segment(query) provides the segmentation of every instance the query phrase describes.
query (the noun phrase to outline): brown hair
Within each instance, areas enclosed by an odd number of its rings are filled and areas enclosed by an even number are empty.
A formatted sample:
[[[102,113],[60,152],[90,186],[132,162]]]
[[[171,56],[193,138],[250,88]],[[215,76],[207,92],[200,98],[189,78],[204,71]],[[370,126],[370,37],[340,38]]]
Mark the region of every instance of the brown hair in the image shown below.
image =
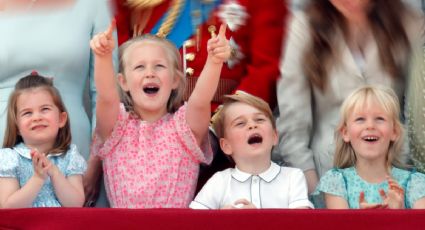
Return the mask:
[[[395,141],[391,141],[388,149],[387,162],[387,168],[393,165],[401,168],[405,168],[405,165],[401,162],[400,157],[402,147],[404,130],[400,120],[400,106],[398,98],[392,89],[386,87],[376,86],[365,86],[356,90],[346,98],[341,107],[340,114],[340,120],[335,135],[336,149],[334,159],[334,166],[338,168],[347,168],[355,165],[356,159],[354,150],[350,142],[345,142],[342,137],[341,132],[346,126],[348,117],[354,111],[363,107],[372,101],[376,101],[380,106],[392,119],[396,131],[398,135],[397,139]]]
[[[232,95],[224,95],[223,103],[220,108],[212,118],[212,125],[218,139],[223,138],[225,134],[225,126],[224,122],[227,108],[231,105],[238,102],[246,104],[251,106],[257,109],[266,115],[272,124],[273,128],[276,129],[274,118],[271,110],[269,104],[262,99],[242,91],[238,91]]]
[[[332,4],[329,0],[315,0],[310,2],[306,9],[306,13],[309,19],[310,28],[311,42],[304,51],[303,58],[305,65],[305,75],[309,78],[311,83],[323,91],[326,87],[328,74],[332,64],[337,60],[339,51],[334,45],[339,31],[347,38],[347,23],[344,17]],[[373,35],[378,45],[379,57],[381,64],[388,74],[395,79],[402,78],[406,70],[405,63],[400,63],[397,58],[401,53],[407,57],[410,51],[410,45],[403,23],[403,18],[407,13],[408,10],[400,0],[371,0],[369,4],[367,15],[369,24]]]
[[[52,80],[45,77],[41,76],[36,73],[31,74],[22,78],[16,83],[14,91],[11,94],[8,101],[7,114],[7,124],[5,132],[3,144],[3,148],[11,148],[23,141],[22,136],[19,135],[19,131],[17,125],[17,101],[20,95],[31,90],[44,90],[48,92],[51,96],[56,107],[57,106],[60,112],[67,112],[65,106],[57,89],[53,85]],[[71,143],[71,137],[70,122],[68,117],[65,124],[65,126],[59,129],[53,148],[48,153],[66,153]]]
[[[148,34],[144,34],[146,35],[136,37],[129,40],[122,44],[119,49],[119,72],[125,76],[125,66],[127,58],[127,49],[135,44],[146,43],[151,43],[159,45],[163,48],[167,55],[167,59],[174,69],[174,77],[179,77],[179,85],[176,89],[172,90],[170,97],[167,103],[167,111],[174,114],[183,103],[183,97],[185,90],[186,84],[186,80],[183,73],[183,66],[181,58],[179,51],[175,45],[166,39],[154,35]],[[120,94],[126,110],[132,112],[134,115],[135,113],[133,106],[133,101],[129,92],[125,92],[119,87]]]

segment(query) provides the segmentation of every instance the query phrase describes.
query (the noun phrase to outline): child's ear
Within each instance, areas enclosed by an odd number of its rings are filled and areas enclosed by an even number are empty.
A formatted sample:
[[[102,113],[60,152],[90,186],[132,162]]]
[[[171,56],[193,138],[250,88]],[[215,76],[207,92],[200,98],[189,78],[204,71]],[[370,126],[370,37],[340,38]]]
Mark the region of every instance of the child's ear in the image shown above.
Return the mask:
[[[278,143],[278,134],[277,130],[274,130],[273,133],[273,146],[277,145]]]
[[[118,76],[118,81],[120,85],[120,86],[125,92],[129,91],[129,89],[127,83],[127,82],[124,75],[121,73],[119,73]]]
[[[391,137],[391,141],[395,141],[399,138],[401,131],[400,132],[400,127],[399,127],[396,125],[395,124],[393,131],[393,133]]]
[[[180,83],[180,77],[176,74],[174,74],[173,81],[172,89],[177,89]]]
[[[346,125],[345,125],[339,130],[341,137],[342,135],[342,139],[346,142],[350,142],[350,137],[349,137]]]
[[[67,114],[66,112],[61,112],[59,115],[59,127],[61,128],[65,126],[67,119],[68,119]]]
[[[229,142],[224,138],[220,138],[219,143],[220,141],[220,146],[223,151],[226,155],[232,155],[232,148]]]

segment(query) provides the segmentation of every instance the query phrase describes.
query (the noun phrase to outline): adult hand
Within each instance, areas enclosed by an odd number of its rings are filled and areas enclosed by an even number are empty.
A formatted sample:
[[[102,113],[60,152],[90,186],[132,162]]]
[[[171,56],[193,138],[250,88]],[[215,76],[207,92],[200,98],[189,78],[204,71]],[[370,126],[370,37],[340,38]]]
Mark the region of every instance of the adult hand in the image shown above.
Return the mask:
[[[91,155],[88,164],[88,168],[86,172],[83,177],[83,184],[84,188],[85,198],[84,206],[87,207],[94,207],[99,196],[100,188],[100,184],[102,177],[102,172],[101,161],[98,157],[92,156]]]

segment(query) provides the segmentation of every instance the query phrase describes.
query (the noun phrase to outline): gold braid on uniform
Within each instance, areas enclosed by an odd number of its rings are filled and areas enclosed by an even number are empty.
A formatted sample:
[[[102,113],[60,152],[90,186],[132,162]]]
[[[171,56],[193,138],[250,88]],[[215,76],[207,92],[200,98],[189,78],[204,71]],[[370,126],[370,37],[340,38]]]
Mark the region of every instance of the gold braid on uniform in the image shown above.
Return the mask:
[[[181,12],[184,5],[185,0],[173,0],[170,7],[169,12],[166,18],[160,27],[156,35],[162,38],[166,38],[168,34],[169,34]]]
[[[129,7],[139,9],[152,8],[162,3],[165,0],[127,0],[127,4]]]

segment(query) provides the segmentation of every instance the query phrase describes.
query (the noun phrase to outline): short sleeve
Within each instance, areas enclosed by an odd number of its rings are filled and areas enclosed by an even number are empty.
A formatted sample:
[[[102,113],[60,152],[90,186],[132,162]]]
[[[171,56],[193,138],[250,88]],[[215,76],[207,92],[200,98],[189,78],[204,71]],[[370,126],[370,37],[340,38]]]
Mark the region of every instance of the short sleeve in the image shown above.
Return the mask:
[[[0,149],[0,177],[8,177],[17,178],[18,176],[18,169],[19,163],[18,154],[11,149]]]
[[[410,180],[407,185],[406,198],[410,208],[413,207],[414,203],[418,200],[424,197],[425,197],[425,174],[423,174],[418,172],[414,172],[416,173],[412,173]]]
[[[314,208],[312,204],[308,199],[308,192],[306,180],[303,172],[299,169],[297,169],[293,168],[291,173],[290,180],[289,208],[293,208],[306,207]]]
[[[346,200],[348,200],[348,197],[346,188],[344,178],[342,174],[339,170],[335,169],[332,169],[325,173],[325,175],[321,177],[318,185],[315,192],[314,191],[313,195],[317,195],[320,193],[326,193],[332,195],[339,196],[345,199]]]
[[[199,146],[194,135],[187,122],[186,112],[187,108],[187,103],[180,107],[173,117],[173,120],[178,131],[179,136],[185,146],[193,156],[196,161],[209,164],[212,160],[213,154],[208,136],[207,134],[202,142],[201,146]]]
[[[224,171],[215,173],[207,182],[202,188],[197,195],[193,201],[191,202],[189,207],[193,209],[218,209],[222,208],[221,206],[222,194],[226,189],[222,186],[227,183],[225,183],[226,178],[225,174],[230,170],[226,170]]]
[[[125,109],[123,104],[120,104],[120,108],[118,117],[117,122],[116,122],[112,132],[109,137],[105,140],[102,140],[99,136],[96,131],[95,131],[92,143],[91,150],[91,154],[98,156],[103,159],[104,158],[109,154],[120,141],[125,132],[130,115]]]
[[[71,145],[70,149],[67,153],[67,157],[69,160],[67,167],[65,171],[65,176],[76,175],[83,175],[87,168],[87,164],[85,160],[81,155],[75,145]]]

